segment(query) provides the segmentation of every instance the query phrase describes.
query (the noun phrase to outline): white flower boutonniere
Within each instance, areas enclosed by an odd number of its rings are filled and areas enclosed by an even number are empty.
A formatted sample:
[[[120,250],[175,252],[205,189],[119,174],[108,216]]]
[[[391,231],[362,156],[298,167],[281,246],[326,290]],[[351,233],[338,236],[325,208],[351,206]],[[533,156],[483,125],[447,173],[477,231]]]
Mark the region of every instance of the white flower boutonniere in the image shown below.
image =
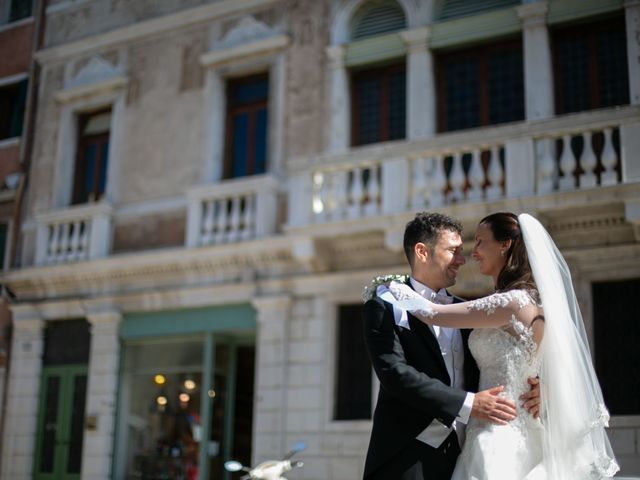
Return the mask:
[[[369,300],[375,297],[378,286],[389,283],[395,281],[400,283],[404,283],[409,279],[408,275],[391,274],[391,275],[378,276],[372,279],[369,285],[365,286],[363,291],[362,298],[365,303]]]

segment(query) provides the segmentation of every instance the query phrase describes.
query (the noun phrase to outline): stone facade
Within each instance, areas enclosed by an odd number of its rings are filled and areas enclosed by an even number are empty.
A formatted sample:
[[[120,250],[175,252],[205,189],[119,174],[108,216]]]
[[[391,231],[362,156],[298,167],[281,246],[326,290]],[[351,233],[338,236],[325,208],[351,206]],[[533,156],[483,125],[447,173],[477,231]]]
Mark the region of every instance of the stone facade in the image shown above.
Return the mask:
[[[121,371],[127,349],[138,342],[237,334],[233,316],[215,317],[220,308],[248,304],[254,315],[250,338],[255,350],[255,384],[251,438],[252,463],[280,456],[297,440],[307,441],[303,467],[289,477],[314,480],[351,480],[361,477],[371,424],[370,419],[335,420],[338,306],[359,303],[362,287],[378,274],[405,272],[401,231],[416,210],[431,209],[458,217],[465,226],[465,252],[471,252],[474,224],[489,212],[508,210],[535,214],[548,228],[568,260],[591,340],[594,332],[592,283],[640,278],[640,107],[637,99],[638,71],[638,2],[591,2],[576,11],[574,2],[559,0],[533,2],[440,23],[431,1],[399,0],[408,20],[405,30],[379,38],[350,42],[351,18],[366,0],[248,0],[129,2],[113,0],[62,0],[48,3],[45,46],[35,54],[41,68],[33,154],[20,239],[20,267],[5,273],[2,283],[11,290],[16,318],[2,445],[2,479],[31,479],[38,436],[36,422],[44,326],[81,317],[91,324],[91,351],[87,369],[82,479],[120,478],[128,466],[121,444],[143,420],[125,417]],[[523,121],[456,132],[437,132],[435,59],[438,49],[474,45],[507,34],[523,38],[526,117]],[[586,11],[595,18],[615,12],[626,17],[630,98],[628,105],[555,116],[549,30],[551,23],[579,19]],[[351,147],[349,73],[365,66],[388,63],[389,50],[407,63],[407,139]],[[228,81],[258,73],[268,73],[268,169],[256,177],[223,179]],[[71,205],[79,115],[106,108],[110,110],[108,169],[104,196],[93,205]],[[606,146],[598,160],[604,171],[620,168],[611,184],[558,189],[556,170],[581,159],[555,157],[555,145],[597,135]],[[640,415],[613,416],[610,435],[625,474],[640,475]],[[488,293],[492,286],[470,258],[452,292],[473,297]],[[461,166],[467,156],[485,163],[480,170]],[[206,322],[183,320],[201,310],[209,312]]]

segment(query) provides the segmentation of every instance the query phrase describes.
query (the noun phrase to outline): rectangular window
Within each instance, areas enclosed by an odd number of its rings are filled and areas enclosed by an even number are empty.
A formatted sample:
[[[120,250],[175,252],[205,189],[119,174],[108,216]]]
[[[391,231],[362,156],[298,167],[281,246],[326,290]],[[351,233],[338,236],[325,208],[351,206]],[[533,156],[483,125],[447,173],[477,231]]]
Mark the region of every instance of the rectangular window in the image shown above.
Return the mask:
[[[640,415],[640,357],[640,350],[637,346],[637,341],[640,336],[640,323],[633,320],[640,317],[640,306],[631,300],[640,292],[640,278],[628,280],[596,283],[592,285],[593,302],[595,367],[603,392],[605,402],[612,415]]]
[[[78,204],[99,201],[105,192],[107,173],[111,118],[111,111],[107,110],[83,115],[79,117],[77,157],[75,173],[75,179],[73,203]]]
[[[0,223],[0,270],[4,270],[6,260],[5,255],[7,247],[8,235],[8,231],[9,231],[7,223]]]
[[[260,174],[266,172],[267,152],[268,110],[268,95],[269,85],[268,76],[263,74],[229,81],[227,88],[227,108],[225,169],[224,178],[234,178]]]
[[[363,332],[362,305],[341,305],[338,309],[337,336],[336,391],[336,399],[334,415],[334,420],[357,420],[370,419],[372,411],[372,368],[367,352]]]
[[[395,65],[358,71],[352,74],[352,145],[356,146],[405,138],[406,134],[406,68],[404,63]]]
[[[553,51],[555,86],[556,113],[567,113],[627,104],[629,103],[629,93],[625,22],[623,16],[605,21],[559,29],[553,33]]]
[[[524,72],[521,40],[506,43],[494,44],[456,52],[439,54],[437,58],[438,114],[439,131],[450,131],[523,120],[525,111],[524,98]]]
[[[18,20],[32,16],[33,0],[10,0],[11,6],[10,5],[9,22],[19,21]]]
[[[27,79],[22,81],[0,87],[0,140],[21,136],[22,131],[27,91]]]

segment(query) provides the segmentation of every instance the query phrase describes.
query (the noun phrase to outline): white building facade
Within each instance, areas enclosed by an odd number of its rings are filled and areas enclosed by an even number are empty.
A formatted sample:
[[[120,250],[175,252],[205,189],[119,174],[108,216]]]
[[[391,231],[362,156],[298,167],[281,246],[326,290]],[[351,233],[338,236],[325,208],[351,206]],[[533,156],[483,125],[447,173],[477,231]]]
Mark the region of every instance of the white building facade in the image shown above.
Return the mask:
[[[231,478],[221,465],[233,457],[249,464],[282,456],[296,440],[307,441],[303,468],[290,474],[290,478],[345,480],[361,478],[377,388],[363,349],[358,305],[363,287],[376,275],[407,272],[402,250],[403,225],[419,210],[441,211],[463,221],[468,253],[477,221],[494,211],[530,212],[544,222],[569,262],[606,399],[612,412],[610,436],[624,473],[640,475],[640,399],[636,341],[640,336],[633,296],[640,290],[640,8],[638,0],[448,2],[432,0],[248,0],[128,2],[102,0],[55,0],[47,4],[45,46],[35,54],[41,67],[34,150],[20,243],[20,266],[2,276],[12,296],[13,330],[0,468],[1,479]],[[492,286],[469,260],[452,292],[469,298],[487,294]]]

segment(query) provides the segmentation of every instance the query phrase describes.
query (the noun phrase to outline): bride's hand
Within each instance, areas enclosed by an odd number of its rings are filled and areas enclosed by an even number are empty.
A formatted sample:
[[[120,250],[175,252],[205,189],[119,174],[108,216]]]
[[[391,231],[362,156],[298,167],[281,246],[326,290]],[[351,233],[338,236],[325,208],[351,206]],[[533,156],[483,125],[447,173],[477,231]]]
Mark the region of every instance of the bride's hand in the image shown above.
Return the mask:
[[[417,293],[406,284],[398,282],[392,281],[388,283],[387,288],[397,301],[397,306],[402,309],[408,311],[417,316],[423,319],[432,319],[436,314],[434,308],[434,304]]]

